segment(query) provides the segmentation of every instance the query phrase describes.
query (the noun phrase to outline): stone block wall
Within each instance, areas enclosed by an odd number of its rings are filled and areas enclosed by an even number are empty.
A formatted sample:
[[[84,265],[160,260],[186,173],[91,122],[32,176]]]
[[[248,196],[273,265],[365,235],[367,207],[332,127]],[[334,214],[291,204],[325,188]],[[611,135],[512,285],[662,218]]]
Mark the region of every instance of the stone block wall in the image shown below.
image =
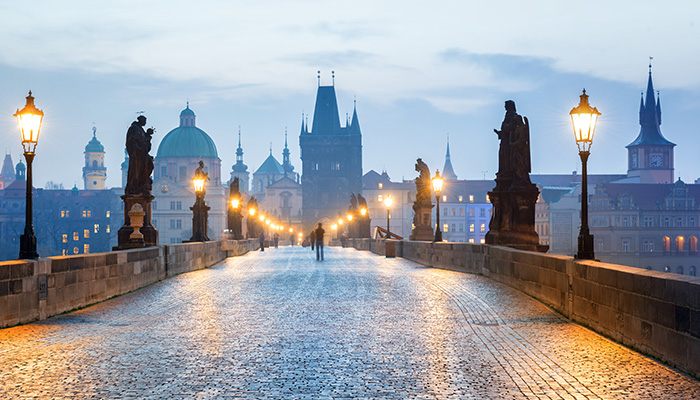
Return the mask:
[[[519,290],[543,302],[567,317],[626,345],[658,358],[671,365],[696,376],[700,376],[700,277],[691,277],[592,261],[575,260],[571,257],[523,251],[504,247],[461,243],[403,241],[398,243],[396,255],[429,266],[483,275]],[[358,249],[369,250],[382,255],[383,246],[375,240],[365,244],[368,239],[354,239],[351,244]]]
[[[230,256],[237,256],[258,248],[257,240],[244,240],[197,243],[188,243],[129,250],[73,256],[51,257],[37,261],[19,260],[0,262],[0,328],[42,319],[101,301],[135,290],[171,276],[211,266]]]

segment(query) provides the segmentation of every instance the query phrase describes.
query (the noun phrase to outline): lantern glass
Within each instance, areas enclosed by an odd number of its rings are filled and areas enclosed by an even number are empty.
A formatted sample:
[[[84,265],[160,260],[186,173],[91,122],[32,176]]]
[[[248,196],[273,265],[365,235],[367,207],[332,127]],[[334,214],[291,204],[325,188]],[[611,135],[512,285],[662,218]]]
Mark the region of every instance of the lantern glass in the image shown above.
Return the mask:
[[[347,220],[350,222],[352,221],[353,217],[353,215],[352,214],[348,214],[347,216]]]
[[[232,198],[234,199],[231,199],[231,205],[234,210],[237,210],[239,208],[240,204],[240,199],[236,198]]]
[[[265,217],[262,213],[259,217],[259,219],[261,222],[265,221]]]
[[[570,113],[571,118],[574,131],[575,139],[580,151],[589,151],[592,144],[594,134],[598,116],[602,114],[595,107],[591,107],[588,101],[588,97],[584,88],[582,96],[580,94],[580,101],[577,107],[573,108]]]
[[[384,201],[384,203],[387,208],[391,208],[391,207],[393,203],[393,199],[391,197],[387,197]]]
[[[14,115],[17,118],[21,136],[21,140],[23,147],[25,153],[34,154],[38,139],[44,113],[35,107],[34,102],[34,98],[30,91],[28,96],[26,98],[26,106],[21,110],[18,109]]]
[[[205,179],[204,179],[200,177],[195,177],[193,180],[195,192],[200,193],[203,191],[204,187]]]
[[[364,216],[367,214],[367,209],[363,207],[363,208],[360,209],[360,213],[363,217]]]
[[[250,216],[254,216],[256,213],[256,209],[254,208],[250,208],[249,210],[249,214]]]
[[[434,178],[432,179],[432,183],[434,192],[438,195],[441,193],[443,187],[444,179],[439,175],[439,171],[436,170],[436,174]]]

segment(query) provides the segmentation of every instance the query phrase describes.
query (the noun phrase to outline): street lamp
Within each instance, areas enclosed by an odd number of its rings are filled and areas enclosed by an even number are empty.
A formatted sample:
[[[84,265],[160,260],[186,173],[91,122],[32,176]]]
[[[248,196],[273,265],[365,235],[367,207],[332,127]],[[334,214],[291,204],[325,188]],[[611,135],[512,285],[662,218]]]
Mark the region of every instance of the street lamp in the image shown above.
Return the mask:
[[[193,230],[193,234],[189,241],[192,242],[201,242],[210,241],[207,235],[208,227],[208,212],[210,209],[204,200],[205,192],[205,183],[208,178],[207,174],[203,172],[203,164],[200,160],[200,167],[196,170],[193,178],[193,182],[196,198],[195,204],[190,208],[193,212],[193,222],[192,226]]]
[[[228,227],[231,234],[233,240],[239,240],[243,239],[242,232],[242,225],[241,200],[239,196],[235,195],[231,198],[230,203],[231,207],[229,213]]]
[[[436,174],[432,181],[433,188],[435,195],[437,203],[436,214],[436,228],[434,238],[434,242],[442,242],[442,232],[440,228],[440,208],[439,210],[440,196],[444,181],[444,180],[439,174],[439,170],[436,170]]]
[[[593,237],[590,233],[588,223],[588,202],[587,179],[587,161],[589,156],[596,124],[598,116],[602,114],[595,107],[591,107],[588,101],[588,96],[584,88],[577,107],[573,108],[570,113],[574,130],[575,139],[579,150],[582,166],[581,223],[580,232],[578,238],[578,251],[575,258],[580,259],[595,259],[594,250]]]
[[[387,240],[390,236],[390,211],[393,200],[391,197],[387,196],[384,201],[384,203],[387,209]]]
[[[20,237],[20,248],[19,259],[35,259],[39,258],[37,251],[36,237],[34,233],[33,224],[32,183],[32,164],[35,154],[35,149],[38,142],[38,138],[44,113],[34,106],[34,98],[30,90],[29,94],[26,98],[26,104],[22,110],[18,109],[14,115],[18,121],[25,158],[27,162],[26,191],[25,227],[24,232]]]

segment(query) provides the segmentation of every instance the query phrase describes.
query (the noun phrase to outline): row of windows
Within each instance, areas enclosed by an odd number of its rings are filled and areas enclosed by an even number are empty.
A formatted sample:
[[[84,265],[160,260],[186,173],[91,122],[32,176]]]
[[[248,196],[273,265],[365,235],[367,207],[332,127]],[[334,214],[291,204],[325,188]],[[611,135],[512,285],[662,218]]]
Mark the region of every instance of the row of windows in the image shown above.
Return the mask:
[[[453,207],[443,207],[442,210],[442,216],[464,216],[464,208],[460,207],[461,208]],[[487,208],[478,208],[480,217],[486,217]],[[469,208],[469,217],[475,217],[475,208]]]
[[[88,244],[84,244],[83,247],[83,253],[85,254],[89,254],[90,252],[90,245]],[[72,252],[72,253],[77,255],[80,251],[79,247],[73,247]],[[65,256],[68,254],[67,248],[62,250],[62,255]]]
[[[464,224],[462,223],[457,224],[453,223],[449,224],[444,222],[443,227],[443,232],[464,232]],[[486,233],[486,223],[481,223],[479,229],[480,233]],[[475,230],[475,223],[470,223],[469,226],[469,232],[474,234]]]
[[[66,218],[70,217],[70,210],[61,210],[60,213],[60,217],[62,218]],[[85,218],[91,218],[92,214],[91,210],[83,210],[82,213],[82,217]],[[111,213],[109,212],[111,211],[106,211],[106,218],[110,218]]]
[[[330,162],[329,169],[334,171],[338,171],[341,170],[341,164],[338,162]],[[321,170],[321,163],[317,162],[315,162],[311,164],[311,166],[313,171],[317,171]],[[380,187],[381,189],[381,185],[380,183]]]
[[[688,251],[695,254],[698,250],[698,239],[694,236],[690,236],[687,241],[686,238],[682,236],[675,237],[675,245],[673,247],[676,252],[683,252]],[[667,252],[671,252],[672,250],[672,241],[670,237],[666,236],[662,238],[662,251]],[[654,252],[654,240],[644,240],[642,244],[642,252]],[[630,240],[624,239],[621,242],[621,252],[628,252],[632,251],[630,245]],[[599,251],[603,251],[604,247],[602,241],[598,243]]]
[[[73,237],[73,241],[79,241],[81,236],[79,232],[73,232],[72,237]],[[84,229],[83,231],[83,235],[81,235],[85,238],[89,238],[90,236],[90,229]],[[62,234],[62,242],[67,244],[69,235],[67,234]],[[94,233],[99,233],[100,228],[99,224],[95,224],[93,228],[94,229]],[[110,225],[107,225],[105,231],[106,233],[110,233]]]

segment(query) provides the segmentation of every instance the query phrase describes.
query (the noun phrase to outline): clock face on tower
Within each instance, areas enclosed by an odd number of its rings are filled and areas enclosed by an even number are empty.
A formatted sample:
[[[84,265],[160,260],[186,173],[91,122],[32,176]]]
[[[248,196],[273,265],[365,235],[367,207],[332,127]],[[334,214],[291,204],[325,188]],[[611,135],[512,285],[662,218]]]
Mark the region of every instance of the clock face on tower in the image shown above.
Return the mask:
[[[663,156],[660,154],[652,154],[650,157],[650,166],[653,167],[662,167],[663,163]]]

